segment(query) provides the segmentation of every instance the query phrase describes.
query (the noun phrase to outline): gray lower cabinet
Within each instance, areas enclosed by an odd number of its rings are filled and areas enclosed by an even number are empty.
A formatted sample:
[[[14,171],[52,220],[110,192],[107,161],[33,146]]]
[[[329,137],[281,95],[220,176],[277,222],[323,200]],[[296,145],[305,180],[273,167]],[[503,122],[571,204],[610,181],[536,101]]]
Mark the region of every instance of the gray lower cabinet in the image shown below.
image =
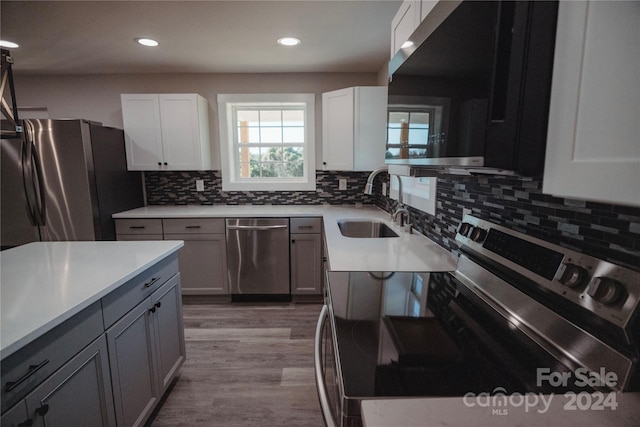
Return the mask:
[[[178,273],[108,329],[106,334],[108,343],[116,418],[119,426],[143,426],[185,358],[185,352],[182,322],[180,287],[180,277]]]
[[[35,422],[35,426],[105,426],[116,426],[111,389],[106,341],[103,335],[83,350],[61,369],[48,379],[26,398],[27,407]]]
[[[182,294],[187,295],[224,295],[229,294],[227,274],[226,241],[224,219],[214,218],[163,218],[164,240],[184,240],[184,246],[179,253],[179,261],[182,278]]]
[[[290,223],[291,230],[290,239],[290,243],[291,263],[290,267],[291,275],[291,295],[322,295],[322,241],[321,226],[322,222],[321,218],[291,218]]]
[[[227,275],[226,242],[224,219],[216,218],[142,218],[138,219],[115,219],[116,225],[117,240],[125,241],[130,240],[184,240],[184,247],[180,250],[178,255],[181,275],[181,286],[183,295],[229,295],[229,289]]]
[[[49,427],[82,426],[110,427],[116,425],[110,379],[106,340],[103,334],[25,397],[23,402],[19,403],[2,416],[2,427],[10,427],[45,426]]]

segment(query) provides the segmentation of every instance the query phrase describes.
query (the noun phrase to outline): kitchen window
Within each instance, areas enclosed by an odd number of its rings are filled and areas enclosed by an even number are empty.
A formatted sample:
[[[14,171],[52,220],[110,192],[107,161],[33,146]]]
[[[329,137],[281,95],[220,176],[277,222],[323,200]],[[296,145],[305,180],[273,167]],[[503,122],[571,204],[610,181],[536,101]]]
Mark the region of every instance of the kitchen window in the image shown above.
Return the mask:
[[[315,94],[242,94],[240,95],[218,95],[222,182],[222,191],[314,191],[316,183],[315,176],[314,114]]]

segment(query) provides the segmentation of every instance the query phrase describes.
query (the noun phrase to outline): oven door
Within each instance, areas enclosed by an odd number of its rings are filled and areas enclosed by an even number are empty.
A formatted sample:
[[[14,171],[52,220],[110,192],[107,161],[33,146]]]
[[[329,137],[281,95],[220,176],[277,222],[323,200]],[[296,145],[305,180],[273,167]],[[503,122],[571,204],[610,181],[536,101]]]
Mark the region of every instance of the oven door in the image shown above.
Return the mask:
[[[324,420],[327,427],[335,427],[343,425],[340,421],[342,412],[341,405],[340,393],[337,379],[336,356],[333,339],[333,333],[330,321],[329,306],[323,305],[316,328],[314,357],[315,361],[315,375],[317,392]]]

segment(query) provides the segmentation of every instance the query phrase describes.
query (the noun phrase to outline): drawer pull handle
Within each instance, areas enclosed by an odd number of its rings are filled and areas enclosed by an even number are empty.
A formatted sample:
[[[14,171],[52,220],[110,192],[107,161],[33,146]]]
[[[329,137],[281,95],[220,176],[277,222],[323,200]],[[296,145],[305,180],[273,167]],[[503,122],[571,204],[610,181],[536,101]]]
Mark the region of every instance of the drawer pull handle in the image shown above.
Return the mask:
[[[144,229],[147,227],[145,226],[131,226],[128,228],[133,229]]]
[[[47,404],[45,404],[39,408],[36,409],[35,412],[38,415],[43,416],[47,413],[49,409],[49,405]]]
[[[153,276],[150,281],[144,284],[144,287],[147,288],[151,287],[153,284],[159,280],[160,280],[161,277],[157,277],[153,278]]]
[[[185,228],[190,229],[199,229],[202,227],[199,225],[188,225],[190,226],[185,226]]]
[[[5,384],[5,391],[10,392],[33,375],[39,370],[49,363],[49,359],[46,359],[40,363],[36,365],[30,365],[28,372],[16,381],[10,381]]]
[[[17,427],[31,427],[33,425],[33,421],[32,419],[28,419],[23,422],[17,425]]]
[[[314,228],[313,225],[302,225],[297,227],[300,229],[310,229]]]

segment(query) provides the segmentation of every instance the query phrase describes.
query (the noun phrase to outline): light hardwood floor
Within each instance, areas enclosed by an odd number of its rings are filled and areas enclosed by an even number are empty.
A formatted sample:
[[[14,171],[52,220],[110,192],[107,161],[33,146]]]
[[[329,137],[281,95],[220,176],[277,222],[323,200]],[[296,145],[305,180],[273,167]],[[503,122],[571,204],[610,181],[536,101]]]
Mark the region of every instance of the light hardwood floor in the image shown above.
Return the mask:
[[[183,305],[187,357],[179,377],[160,408],[146,425],[154,427],[175,426],[324,426],[315,388],[313,365],[313,340],[317,319],[321,306],[317,304],[271,303],[235,303],[229,304]]]

